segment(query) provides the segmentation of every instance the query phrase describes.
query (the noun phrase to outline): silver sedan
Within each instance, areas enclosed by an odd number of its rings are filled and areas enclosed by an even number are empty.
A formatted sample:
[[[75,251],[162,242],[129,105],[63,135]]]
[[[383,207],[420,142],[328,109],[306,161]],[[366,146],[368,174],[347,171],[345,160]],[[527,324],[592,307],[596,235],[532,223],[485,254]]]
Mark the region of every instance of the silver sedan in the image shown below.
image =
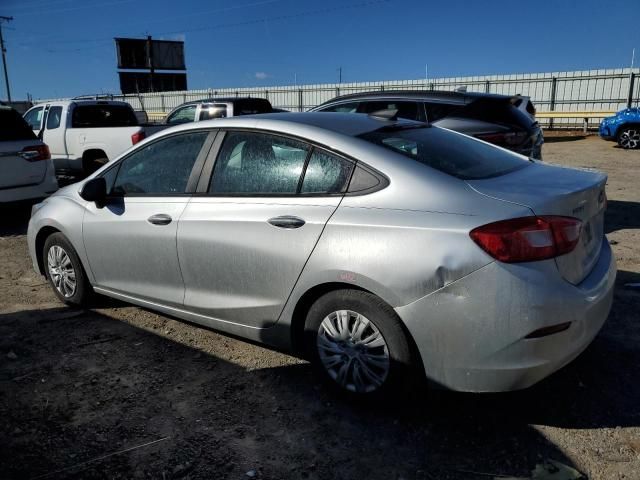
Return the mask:
[[[276,114],[205,121],[168,129],[138,144],[82,182],[64,188],[33,208],[27,236],[35,270],[46,276],[58,297],[67,304],[86,305],[96,292],[222,331],[290,351],[308,358],[328,383],[356,396],[376,396],[413,387],[418,376],[442,387],[466,391],[505,391],[529,387],[571,361],[592,341],[609,315],[616,272],[615,262],[603,232],[606,175],[543,164],[456,132],[396,118],[388,112],[377,116],[338,113]]]

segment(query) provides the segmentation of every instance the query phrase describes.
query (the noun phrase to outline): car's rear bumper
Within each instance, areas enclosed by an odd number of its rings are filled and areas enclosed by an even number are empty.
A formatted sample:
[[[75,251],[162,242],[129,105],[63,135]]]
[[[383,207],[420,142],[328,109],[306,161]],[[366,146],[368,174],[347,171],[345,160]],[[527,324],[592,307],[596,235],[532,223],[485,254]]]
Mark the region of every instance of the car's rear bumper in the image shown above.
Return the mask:
[[[495,262],[411,304],[395,309],[416,341],[428,380],[443,387],[461,391],[492,392],[515,390],[529,387],[570,362],[588,346],[602,327],[611,308],[616,271],[615,259],[605,238],[599,260],[587,278],[578,285],[572,285],[561,278],[553,261],[537,262],[533,264],[507,264]],[[567,330],[539,338],[524,338],[529,334],[544,327],[554,326],[565,322],[572,322]]]
[[[14,187],[0,188],[0,203],[16,202],[46,197],[58,189],[58,183],[54,174],[52,162],[49,160],[46,172],[41,182],[36,184],[23,185]]]

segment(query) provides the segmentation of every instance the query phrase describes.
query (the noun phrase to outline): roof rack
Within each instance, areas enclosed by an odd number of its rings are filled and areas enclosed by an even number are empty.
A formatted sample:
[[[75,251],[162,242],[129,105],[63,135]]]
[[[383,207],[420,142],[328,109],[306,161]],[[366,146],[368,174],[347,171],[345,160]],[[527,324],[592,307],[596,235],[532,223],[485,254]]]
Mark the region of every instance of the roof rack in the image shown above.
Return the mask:
[[[101,93],[99,94],[92,94],[76,96],[71,99],[74,100],[95,100],[106,99],[113,100],[114,98],[114,94],[108,93]]]

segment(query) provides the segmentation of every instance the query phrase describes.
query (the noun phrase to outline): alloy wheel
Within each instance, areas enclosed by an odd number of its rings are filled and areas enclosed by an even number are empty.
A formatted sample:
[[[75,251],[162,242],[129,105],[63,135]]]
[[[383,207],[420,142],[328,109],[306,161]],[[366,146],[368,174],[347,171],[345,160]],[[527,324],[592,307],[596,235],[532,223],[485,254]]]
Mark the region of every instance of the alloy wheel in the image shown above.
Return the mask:
[[[60,245],[54,245],[50,247],[47,255],[48,271],[52,282],[57,291],[65,298],[70,298],[75,294],[77,285],[76,280],[76,274],[69,256],[65,250]]]
[[[316,343],[319,356],[323,366],[329,376],[343,388],[351,392],[366,393],[372,392],[380,388],[387,378],[390,367],[390,360],[388,346],[383,336],[376,326],[364,316],[351,310],[339,310],[331,313],[324,318],[319,327]]]
[[[626,149],[637,149],[640,145],[640,130],[636,129],[628,129],[621,132],[619,139],[620,146]]]

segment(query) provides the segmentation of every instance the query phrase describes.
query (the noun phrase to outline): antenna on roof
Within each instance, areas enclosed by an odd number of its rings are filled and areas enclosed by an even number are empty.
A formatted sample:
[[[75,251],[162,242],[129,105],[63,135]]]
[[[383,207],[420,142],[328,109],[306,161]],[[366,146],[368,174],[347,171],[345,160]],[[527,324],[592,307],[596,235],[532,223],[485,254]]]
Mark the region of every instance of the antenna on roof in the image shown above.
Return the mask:
[[[398,119],[397,114],[398,116],[398,109],[383,109],[369,113],[369,116],[376,119],[394,121]]]

